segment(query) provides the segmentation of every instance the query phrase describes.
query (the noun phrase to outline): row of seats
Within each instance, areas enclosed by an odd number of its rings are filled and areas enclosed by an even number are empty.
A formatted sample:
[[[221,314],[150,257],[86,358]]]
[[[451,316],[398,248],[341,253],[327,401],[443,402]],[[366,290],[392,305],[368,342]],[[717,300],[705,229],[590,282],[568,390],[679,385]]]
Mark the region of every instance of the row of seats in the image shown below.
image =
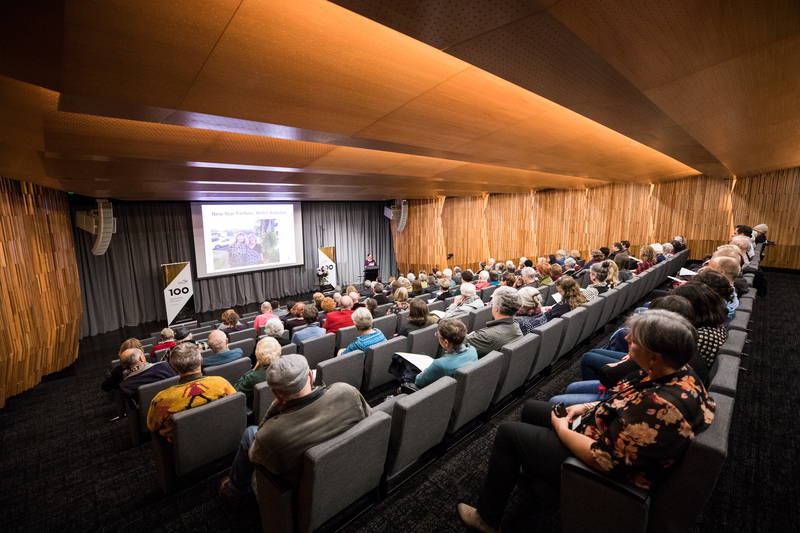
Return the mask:
[[[753,274],[746,275],[750,289],[742,298],[729,325],[727,340],[721,347],[709,374],[709,392],[716,402],[714,421],[709,429],[697,435],[690,445],[681,463],[662,486],[656,491],[647,492],[627,484],[610,479],[573,458],[567,460],[562,466],[561,498],[564,508],[577,500],[582,502],[580,513],[561,513],[562,530],[566,533],[581,532],[591,529],[608,529],[654,533],[686,531],[691,528],[710,497],[727,456],[729,435],[736,392],[746,345],[756,292],[753,286]],[[757,269],[762,245],[756,246],[754,259],[749,266]]]

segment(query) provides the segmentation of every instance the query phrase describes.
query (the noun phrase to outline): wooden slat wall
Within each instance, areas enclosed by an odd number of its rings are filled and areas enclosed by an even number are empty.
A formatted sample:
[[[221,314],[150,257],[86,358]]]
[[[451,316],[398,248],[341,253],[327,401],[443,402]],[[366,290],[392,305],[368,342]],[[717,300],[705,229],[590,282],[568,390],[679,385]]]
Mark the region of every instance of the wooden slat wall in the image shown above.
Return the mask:
[[[773,247],[768,247],[762,265],[783,268],[800,269],[800,228],[798,224],[798,213],[800,213],[800,168],[787,169],[738,179],[733,190],[732,199],[733,220],[735,224],[746,224],[752,226],[763,223],[768,225],[767,238],[777,244]]]
[[[6,399],[36,385],[44,375],[63,369],[76,359],[78,351],[78,338],[82,314],[79,280],[68,205],[64,193],[27,183],[0,178],[0,275],[0,289],[4,295],[0,315],[0,407],[4,407]]]
[[[634,256],[643,244],[669,241],[676,235],[682,235],[688,239],[692,259],[699,259],[729,241],[735,223],[755,224],[765,223],[771,228],[767,236],[778,245],[768,250],[764,265],[800,269],[800,229],[796,220],[800,207],[800,169],[794,168],[735,180],[719,180],[701,176],[657,184],[614,184],[590,189],[541,191],[525,194],[489,195],[481,211],[483,197],[447,198],[438,214],[435,207],[440,200],[414,201],[406,234],[394,233],[399,268],[437,265],[441,269],[446,263],[444,253],[454,253],[449,265],[475,269],[479,261],[494,257],[497,261],[518,260],[521,255],[533,259],[551,254],[560,248],[577,249],[585,259],[593,247],[608,246],[622,239],[629,239]]]
[[[480,261],[485,261],[489,255],[487,236],[485,209],[488,195],[474,197],[450,197],[445,200],[442,212],[442,227],[446,254],[452,254],[453,258],[447,259],[447,264],[451,269],[458,265],[463,269],[470,268],[476,272]]]

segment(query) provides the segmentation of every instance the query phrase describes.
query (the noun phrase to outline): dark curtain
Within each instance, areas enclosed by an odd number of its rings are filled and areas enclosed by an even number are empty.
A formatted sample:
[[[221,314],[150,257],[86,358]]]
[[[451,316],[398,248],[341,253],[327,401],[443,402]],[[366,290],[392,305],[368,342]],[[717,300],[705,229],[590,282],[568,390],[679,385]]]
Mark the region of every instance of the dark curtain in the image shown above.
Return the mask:
[[[74,226],[74,212],[96,208],[93,200],[76,196],[71,202],[76,252],[84,314],[80,338],[146,322],[166,319],[160,276],[162,264],[194,260],[190,208],[189,203],[165,203],[113,202],[114,217],[117,221],[117,230],[106,253],[100,257],[91,254],[94,236]],[[303,202],[302,209],[305,266],[219,277],[193,281],[196,312],[210,311],[308,292],[316,287],[317,248],[335,245],[339,284],[360,282],[365,256],[370,251],[381,265],[381,275],[387,278],[397,270],[389,220],[383,216],[383,202]]]

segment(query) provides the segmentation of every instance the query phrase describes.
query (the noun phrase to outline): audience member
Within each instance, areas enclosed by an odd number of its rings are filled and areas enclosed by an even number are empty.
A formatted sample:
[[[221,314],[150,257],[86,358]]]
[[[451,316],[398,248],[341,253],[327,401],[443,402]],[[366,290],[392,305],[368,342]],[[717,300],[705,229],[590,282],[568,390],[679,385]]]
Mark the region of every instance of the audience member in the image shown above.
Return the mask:
[[[569,257],[565,259],[564,271],[562,277],[569,277],[574,278],[577,274],[576,268],[577,264],[575,258]]]
[[[479,281],[475,284],[476,290],[481,290],[485,288],[491,286],[489,281],[490,277],[490,273],[484,270],[479,272],[478,277]]]
[[[553,282],[551,275],[552,268],[550,264],[542,262],[538,263],[536,268],[539,276],[538,286],[544,286],[552,284]]]
[[[755,244],[766,243],[767,239],[766,238],[766,234],[768,230],[768,226],[762,223],[757,225],[753,227],[754,233],[754,240]]]
[[[562,266],[557,263],[552,265],[551,266],[551,272],[550,276],[553,282],[554,282],[562,276],[563,272]]]
[[[353,301],[348,295],[341,298],[341,310],[328,313],[324,326],[326,333],[337,333],[339,329],[353,325],[352,315],[354,312],[352,309]]]
[[[662,245],[663,253],[666,258],[669,258],[674,257],[674,247],[671,243],[667,242],[669,243],[663,243]]]
[[[124,372],[124,376],[119,384],[119,387],[124,396],[137,400],[138,392],[138,388],[142,385],[148,384],[175,376],[175,372],[167,362],[148,363],[141,349],[133,347],[125,350],[120,356],[120,365]]]
[[[666,258],[663,254],[663,248],[661,244],[659,243],[654,243],[650,245],[653,249],[656,257],[656,264],[663,262]]]
[[[377,309],[378,305],[376,300],[373,298],[367,298],[364,302],[365,307],[370,313],[376,319]]]
[[[672,242],[674,249],[675,253],[678,253],[686,249],[686,239],[682,236],[679,235],[674,237]]]
[[[436,323],[439,317],[430,314],[426,303],[421,299],[416,298],[410,301],[408,321],[400,330],[397,335],[403,336],[407,337],[409,333]]]
[[[163,328],[160,334],[161,343],[154,345],[150,352],[149,356],[154,359],[155,353],[160,350],[175,347],[174,333],[172,329],[168,328]],[[141,345],[139,347],[141,350]]]
[[[489,274],[489,282],[490,286],[499,286],[500,284],[500,278],[498,272],[494,271],[490,271]]]
[[[506,272],[500,277],[501,281],[500,285],[503,286],[514,287],[516,283],[517,279],[515,275],[511,273]]]
[[[284,346],[290,344],[290,341],[288,337],[284,338],[283,335],[285,328],[283,322],[279,319],[269,319],[265,325],[265,335],[276,339],[280,346]]]
[[[526,287],[537,287],[536,278],[536,271],[531,267],[524,267],[520,272],[520,277],[516,278],[515,285],[517,288]]]
[[[635,270],[632,274],[635,275],[641,274],[641,273],[655,265],[656,258],[655,253],[652,247],[648,245],[644,245],[640,248],[639,257],[639,261]]]
[[[628,281],[632,278],[633,274],[629,269],[629,255],[626,253],[620,253],[613,259],[618,268],[618,274],[619,282],[622,283]]]
[[[292,354],[280,357],[268,366],[266,378],[275,399],[259,425],[248,427],[244,433],[228,477],[223,479],[219,488],[220,496],[234,507],[239,507],[251,500],[251,480],[254,470],[253,463],[262,465],[273,474],[283,477],[293,489],[298,486],[302,470],[303,456],[308,449],[343,433],[371,414],[372,410],[356,388],[344,383],[335,383],[329,386],[313,387],[313,376],[303,355]]]
[[[223,315],[223,319],[228,321],[224,322],[225,327],[222,331],[227,335],[234,332],[244,330],[248,327],[244,323],[240,322],[239,315],[231,309],[226,312],[228,315]]]
[[[412,298],[415,298],[424,294],[424,289],[420,280],[413,280],[412,283],[412,292],[408,295]]]
[[[606,280],[609,289],[615,288],[620,284],[619,275],[619,269],[615,261],[610,259],[601,263],[603,267],[607,269],[608,273]]]
[[[367,296],[371,297],[372,296],[374,292],[372,288],[372,283],[374,283],[370,280],[365,280],[363,284],[363,288],[359,291],[360,296]]]
[[[266,301],[261,304],[261,314],[256,317],[254,321],[254,329],[256,330],[257,334],[260,333],[260,327],[266,324],[267,321],[272,318],[278,318],[272,311],[272,307],[270,302]]]
[[[238,392],[244,393],[247,397],[251,397],[254,392],[255,385],[266,381],[266,373],[270,364],[281,356],[281,346],[274,337],[263,337],[257,344],[255,349],[256,363],[253,369],[243,374],[234,385],[234,389]],[[306,309],[314,309],[311,305]]]
[[[601,262],[605,259],[605,257],[602,252],[598,249],[592,249],[591,252],[591,260],[586,263],[583,267],[585,269],[596,263]]]
[[[607,260],[610,253],[610,252],[609,248],[604,246],[599,248],[600,251],[603,256],[603,260]]]
[[[737,299],[740,298],[749,291],[749,285],[745,279],[741,276],[741,270],[738,259],[728,257],[715,253],[709,261],[707,267],[712,270],[721,273],[731,284],[735,288]]]
[[[600,294],[607,292],[608,288],[606,281],[608,274],[608,268],[604,265],[605,261],[592,264],[589,270],[589,274],[591,282],[589,286],[582,290],[587,301],[591,301]]]
[[[298,347],[307,341],[319,337],[324,336],[326,332],[319,324],[319,314],[315,306],[306,306],[303,312],[303,317],[306,327],[294,332],[291,338],[291,342],[297,345]]]
[[[171,441],[174,425],[172,419],[172,415],[187,409],[201,406],[222,397],[235,393],[233,387],[224,378],[217,376],[204,376],[201,371],[202,358],[199,347],[192,343],[185,342],[178,344],[171,349],[169,356],[169,364],[180,376],[179,383],[160,392],[154,397],[150,405],[147,417],[147,424],[150,431],[157,432]]]
[[[487,322],[485,327],[471,333],[467,337],[467,342],[476,349],[479,358],[495,350],[499,350],[507,344],[523,336],[519,325],[514,319],[514,315],[520,310],[521,302],[519,292],[509,287],[500,287],[493,293],[491,303],[493,320]]]
[[[565,250],[561,249],[557,251],[555,255],[556,259],[556,263],[563,267],[565,264],[567,253]]]
[[[403,287],[399,287],[393,296],[394,302],[391,307],[387,310],[386,315],[394,314],[398,314],[403,311],[408,310],[409,306],[408,295],[407,290]]]
[[[382,283],[378,282],[373,283],[373,298],[379,305],[383,305],[390,302],[384,292],[384,288]]]
[[[469,313],[480,308],[484,307],[484,303],[476,294],[475,286],[470,283],[464,283],[461,287],[461,294],[455,297],[454,301],[448,308],[443,318],[460,318],[465,316]]]
[[[358,337],[349,345],[338,352],[338,356],[353,351],[360,350],[364,352],[365,358],[367,352],[370,347],[385,341],[386,339],[382,331],[373,328],[373,318],[367,309],[358,309],[352,315],[352,320],[358,333]]]
[[[561,316],[576,308],[587,301],[578,284],[574,279],[570,277],[562,276],[555,284],[558,293],[561,297],[560,301],[550,308],[544,311],[548,321]]]
[[[422,388],[445,376],[453,376],[459,368],[478,360],[477,351],[465,341],[467,336],[466,326],[460,320],[444,318],[438,322],[437,338],[444,351],[442,356],[434,360],[432,364],[416,377],[415,382],[416,387]]]
[[[218,330],[213,330],[208,337],[208,345],[213,354],[203,359],[202,364],[203,367],[217,366],[237,360],[243,357],[243,352],[241,348],[228,349],[228,337],[222,332]]]
[[[613,260],[619,253],[623,251],[622,243],[616,242],[612,244],[610,256],[609,254],[608,259]]]
[[[522,287],[519,291],[521,306],[514,318],[524,336],[531,333],[534,329],[546,323],[547,319],[541,308],[542,298],[538,289],[531,287]]]

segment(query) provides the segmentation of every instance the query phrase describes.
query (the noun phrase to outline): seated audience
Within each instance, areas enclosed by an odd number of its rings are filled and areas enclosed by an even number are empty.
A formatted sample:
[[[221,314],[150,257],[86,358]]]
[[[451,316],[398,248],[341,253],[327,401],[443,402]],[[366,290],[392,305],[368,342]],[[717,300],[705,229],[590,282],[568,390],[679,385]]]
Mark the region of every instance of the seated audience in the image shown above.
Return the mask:
[[[520,276],[516,279],[515,284],[516,288],[527,287],[537,287],[536,276],[536,271],[531,267],[524,267],[520,272]]]
[[[592,249],[591,252],[591,260],[586,263],[583,267],[585,269],[596,263],[601,262],[606,258],[600,249]]]
[[[549,309],[545,309],[545,314],[548,321],[559,317],[576,308],[587,301],[578,284],[573,278],[563,276],[555,284],[559,295],[561,296],[561,301],[557,303]]]
[[[241,348],[228,349],[228,337],[222,332],[218,330],[213,330],[208,337],[208,345],[213,354],[204,358],[202,362],[203,368],[207,367],[216,366],[234,361],[243,357],[243,352]]]
[[[427,282],[427,287],[425,287],[424,292],[428,294],[433,294],[439,291],[439,289],[435,275],[429,275]]]
[[[609,260],[613,260],[619,253],[623,251],[622,243],[616,242],[612,244],[610,256],[609,254],[608,258]]]
[[[285,328],[289,331],[289,335],[292,336],[294,328],[300,326],[305,325],[305,321],[303,318],[303,314],[306,306],[304,302],[298,302],[290,309],[291,315],[285,322]]]
[[[460,318],[475,310],[484,307],[484,302],[477,296],[475,288],[471,283],[464,283],[461,287],[461,294],[455,297],[454,301],[448,308],[445,313],[444,318]]]
[[[306,306],[303,313],[303,317],[306,327],[298,331],[294,332],[290,341],[298,346],[309,340],[323,336],[327,333],[319,324],[318,319],[319,315],[316,306]]]
[[[541,308],[542,298],[537,288],[529,287],[525,287],[519,290],[521,305],[519,311],[515,314],[514,319],[518,324],[523,335],[529,334],[536,328],[546,323],[547,319]]]
[[[567,256],[567,252],[565,250],[561,249],[555,253],[556,262],[559,266],[564,267],[565,265],[565,261]]]
[[[337,333],[339,329],[353,325],[352,315],[354,312],[352,308],[353,303],[352,300],[348,295],[341,298],[341,310],[328,313],[324,326],[326,333]]]
[[[278,300],[271,300],[270,304],[272,308],[272,313],[279,319],[283,320],[288,313],[287,309],[281,307]]]
[[[371,414],[372,410],[356,388],[344,383],[334,383],[329,386],[313,386],[313,376],[303,355],[293,354],[280,357],[269,365],[265,378],[275,398],[259,426],[250,426],[245,430],[228,476],[223,479],[219,487],[219,495],[233,507],[240,507],[252,501],[251,480],[254,470],[253,463],[262,465],[272,474],[280,476],[293,488],[297,488],[302,472],[304,454],[310,448],[343,433]]]
[[[421,299],[416,298],[410,301],[408,321],[400,330],[397,335],[407,337],[410,332],[435,324],[438,320],[438,316],[430,314],[426,303]]]
[[[637,266],[634,272],[632,272],[633,275],[637,275],[654,266],[656,261],[655,252],[651,246],[647,245],[643,245],[640,249]]]
[[[358,337],[349,345],[339,351],[337,355],[348,353],[352,351],[360,350],[364,352],[365,358],[369,347],[387,341],[382,331],[373,328],[373,318],[367,309],[362,308],[355,311],[352,315],[352,320],[358,333]]]
[[[675,236],[672,242],[674,249],[675,253],[678,253],[686,249],[686,239],[682,236]]]
[[[276,313],[276,316],[280,316],[279,317],[285,325],[286,321],[295,318],[294,314],[291,313],[292,308],[293,309],[297,302],[290,299],[287,303],[286,308],[281,310],[282,313]]]
[[[226,327],[221,331],[227,335],[234,332],[244,330],[248,328],[244,323],[240,322],[239,315],[231,309],[227,311],[227,315],[223,315],[227,322],[223,323]]]
[[[436,298],[437,301],[443,301],[451,297],[450,290],[450,281],[443,277],[438,280],[438,287],[441,292]]]
[[[551,266],[551,272],[550,276],[553,282],[554,282],[562,276],[563,272],[562,266],[557,263],[552,265]]]
[[[606,282],[608,275],[608,268],[604,265],[605,261],[600,263],[594,263],[589,269],[589,273],[591,284],[582,290],[587,301],[591,301],[600,294],[602,294],[608,291],[608,286]]]
[[[670,243],[663,243],[662,246],[663,251],[663,255],[667,258],[675,257],[674,256],[674,248],[672,244]]]
[[[610,251],[608,247],[600,247],[599,249],[601,253],[603,256],[603,260],[609,259],[608,258]]]
[[[565,459],[573,456],[613,478],[622,478],[644,490],[658,487],[683,455],[694,436],[711,425],[715,405],[701,382],[687,365],[696,344],[696,331],[686,319],[669,311],[656,310],[636,315],[630,321],[631,358],[640,366],[640,370],[619,383],[603,401],[568,407],[566,417],[558,418],[547,402],[528,401],[523,408],[521,422],[505,422],[497,431],[486,477],[476,509],[462,503],[458,507],[462,520],[469,526],[484,532],[499,531],[504,509],[521,472],[528,476],[539,478],[556,489],[560,486],[561,466]],[[631,435],[640,435],[643,427],[649,432],[647,438],[635,438],[636,446],[631,447]],[[582,419],[574,431],[570,425],[579,415]]]
[[[377,309],[378,305],[376,300],[373,298],[367,298],[364,302],[365,307],[371,314],[376,319]]]
[[[490,273],[484,270],[479,272],[478,277],[479,281],[475,284],[476,290],[481,290],[485,288],[490,286]]]
[[[749,290],[749,285],[745,279],[741,276],[741,270],[738,259],[728,257],[715,253],[708,262],[707,268],[724,275],[734,288],[738,299],[745,295]]]
[[[653,249],[656,257],[656,264],[663,262],[666,258],[663,254],[663,249],[661,244],[659,243],[654,243],[650,245]]]
[[[324,323],[327,319],[327,315],[332,312],[336,310],[336,304],[332,297],[327,297],[323,299],[322,305],[324,318],[320,318],[318,314],[318,320],[323,327]]]
[[[515,275],[511,273],[505,272],[500,278],[501,282],[500,285],[503,286],[514,287],[516,283],[517,279]]]
[[[757,244],[766,243],[767,239],[765,234],[766,234],[768,230],[768,226],[762,223],[757,225],[753,227],[754,243]]]
[[[394,302],[391,307],[387,310],[386,315],[397,314],[403,311],[408,310],[409,306],[408,295],[406,288],[401,287],[396,290],[393,296]]]
[[[256,361],[254,368],[241,376],[234,385],[234,389],[238,392],[244,393],[247,397],[251,397],[254,391],[255,385],[266,381],[266,373],[270,364],[281,356],[281,347],[275,338],[271,337],[263,337],[257,344],[255,349]],[[307,309],[314,309],[308,305]]]
[[[323,310],[321,306],[322,302],[323,301],[325,297],[323,293],[319,292],[315,292],[312,297],[315,306],[317,307],[318,313],[321,313]],[[371,295],[371,290],[370,293]]]
[[[573,257],[569,257],[565,259],[564,270],[562,276],[565,277],[570,277],[574,278],[578,273],[576,269],[577,264],[575,259]]]
[[[390,302],[384,292],[384,288],[382,283],[378,282],[373,283],[373,298],[379,305],[383,305]]]
[[[723,274],[712,270],[706,267],[699,272],[696,276],[692,277],[690,281],[702,283],[706,284],[720,296],[725,304],[727,311],[727,319],[723,325],[727,328],[728,323],[733,317],[735,311],[739,304],[739,300],[737,296],[734,288]]]
[[[371,297],[372,296],[374,292],[372,288],[372,283],[374,283],[370,280],[365,280],[363,284],[363,288],[359,291],[359,295],[362,296],[367,296]]]
[[[731,244],[737,246],[739,250],[741,258],[741,266],[743,269],[749,266],[750,260],[749,252],[752,245],[752,243],[749,238],[743,235],[735,235],[731,240]]]
[[[101,389],[106,392],[110,392],[119,386],[119,384],[124,378],[126,372],[122,365],[118,363],[112,370],[109,377],[101,383]],[[118,351],[118,358],[121,362],[123,353],[127,350],[134,348],[144,351],[141,343],[138,339],[132,338],[127,338],[121,345]]]
[[[142,350],[134,347],[125,350],[120,356],[120,365],[124,371],[124,376],[119,384],[120,391],[127,397],[137,400],[138,392],[138,388],[142,385],[148,384],[175,376],[176,374],[168,362],[148,363]]]
[[[254,321],[254,328],[257,334],[261,333],[260,332],[260,327],[266,324],[267,321],[272,318],[278,318],[272,311],[272,307],[270,302],[266,301],[261,304],[261,314],[256,317]]]
[[[172,329],[168,328],[163,328],[160,334],[161,339],[161,343],[154,345],[150,352],[149,356],[154,359],[155,353],[160,350],[175,347],[174,333]],[[141,345],[137,348],[141,349]]]
[[[348,294],[353,302],[354,302],[353,306],[353,310],[355,310],[359,308],[365,307],[365,303],[359,302],[360,297],[359,293],[354,291]]]
[[[416,377],[415,382],[416,387],[422,388],[445,376],[453,376],[459,368],[478,360],[477,351],[465,341],[467,336],[466,326],[458,319],[446,319],[439,320],[437,335],[440,344],[445,352],[442,356],[434,360],[432,364]]]
[[[412,289],[409,295],[410,298],[415,298],[424,294],[424,289],[420,280],[414,280],[411,285]]]
[[[615,288],[620,284],[619,275],[619,268],[614,260],[605,260],[600,264],[608,271],[608,275],[606,279],[607,284],[609,289]]]
[[[476,349],[479,358],[495,350],[499,350],[507,344],[523,336],[519,325],[514,319],[514,315],[518,312],[521,306],[521,301],[518,291],[508,287],[500,287],[493,293],[491,301],[493,320],[488,321],[485,327],[471,333],[467,337],[467,342]]]
[[[618,268],[618,274],[619,282],[622,283],[628,281],[632,279],[633,273],[628,269],[630,261],[628,253],[620,253],[614,258],[614,262]]]
[[[278,319],[269,319],[265,325],[265,335],[269,337],[275,338],[278,342],[280,346],[284,346],[289,344],[292,342],[287,338],[283,338],[284,328],[284,324]]]
[[[500,284],[500,277],[497,271],[489,271],[489,285],[492,286],[499,286]]]
[[[200,406],[235,392],[232,386],[224,378],[217,376],[204,376],[201,371],[202,359],[200,348],[191,342],[178,343],[169,353],[169,364],[180,376],[179,383],[160,392],[154,397],[150,405],[147,417],[147,426],[151,432],[157,432],[171,441],[174,425],[172,419],[172,415],[187,409]]]
[[[550,264],[542,262],[539,262],[536,267],[539,279],[538,286],[544,286],[549,285],[553,283],[551,276],[552,269]]]

